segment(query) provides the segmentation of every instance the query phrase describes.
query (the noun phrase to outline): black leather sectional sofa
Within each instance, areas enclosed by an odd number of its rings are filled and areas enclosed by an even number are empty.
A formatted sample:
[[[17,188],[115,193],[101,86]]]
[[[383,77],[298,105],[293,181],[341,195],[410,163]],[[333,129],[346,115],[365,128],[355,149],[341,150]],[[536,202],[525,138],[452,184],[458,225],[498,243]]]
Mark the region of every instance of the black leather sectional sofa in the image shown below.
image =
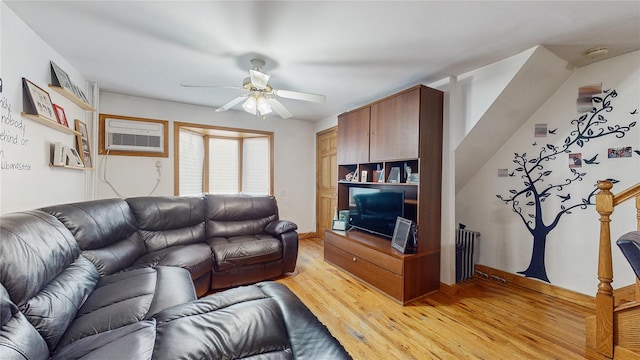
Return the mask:
[[[0,359],[234,359],[243,358],[266,359],[348,359],[349,355],[299,299],[283,285],[264,280],[295,270],[298,240],[295,223],[278,219],[277,203],[273,197],[226,196],[207,195],[199,198],[175,197],[149,197],[100,200],[61,205],[3,215],[0,219]],[[212,290],[231,288],[199,298]]]

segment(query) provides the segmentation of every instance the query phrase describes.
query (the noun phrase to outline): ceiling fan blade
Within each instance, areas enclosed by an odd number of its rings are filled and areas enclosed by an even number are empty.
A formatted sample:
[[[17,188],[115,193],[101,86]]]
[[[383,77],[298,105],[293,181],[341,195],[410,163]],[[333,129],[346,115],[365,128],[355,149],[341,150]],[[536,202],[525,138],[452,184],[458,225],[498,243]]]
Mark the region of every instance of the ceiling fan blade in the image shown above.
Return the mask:
[[[237,89],[243,89],[243,88],[236,86],[227,86],[211,85],[207,85],[187,84],[182,84],[181,82],[180,86],[190,88],[218,88]]]
[[[286,119],[291,117],[292,116],[291,112],[283,106],[280,102],[273,98],[268,98],[267,100],[272,109],[276,111],[281,118]]]
[[[270,76],[270,75],[261,72],[257,70],[250,70],[250,74],[251,82],[256,88],[260,89],[264,89],[267,87]]]
[[[215,110],[217,112],[222,112],[228,110],[248,97],[248,95],[242,95],[238,97],[237,97],[220,107]]]
[[[315,102],[320,103],[325,103],[327,98],[323,95],[307,93],[298,92],[285,90],[278,90],[274,89],[273,92],[276,96],[298,100]]]

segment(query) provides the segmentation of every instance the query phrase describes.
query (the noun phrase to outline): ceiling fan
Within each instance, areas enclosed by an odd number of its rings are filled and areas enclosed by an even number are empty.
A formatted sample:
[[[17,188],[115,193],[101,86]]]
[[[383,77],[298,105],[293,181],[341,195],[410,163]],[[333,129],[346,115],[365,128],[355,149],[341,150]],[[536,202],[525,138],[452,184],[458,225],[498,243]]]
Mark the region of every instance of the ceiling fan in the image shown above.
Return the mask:
[[[278,97],[320,103],[324,103],[327,98],[323,95],[276,89],[272,88],[269,82],[270,75],[263,72],[262,68],[265,64],[264,60],[256,59],[252,59],[251,64],[252,68],[248,71],[250,76],[244,79],[242,87],[217,86],[213,85],[198,85],[180,84],[184,87],[211,87],[230,88],[242,90],[245,93],[233,99],[222,106],[216,109],[216,113],[228,110],[234,106],[244,101],[242,108],[249,113],[258,116],[264,116],[274,111],[284,119],[290,118],[292,114],[281,102],[276,99]]]

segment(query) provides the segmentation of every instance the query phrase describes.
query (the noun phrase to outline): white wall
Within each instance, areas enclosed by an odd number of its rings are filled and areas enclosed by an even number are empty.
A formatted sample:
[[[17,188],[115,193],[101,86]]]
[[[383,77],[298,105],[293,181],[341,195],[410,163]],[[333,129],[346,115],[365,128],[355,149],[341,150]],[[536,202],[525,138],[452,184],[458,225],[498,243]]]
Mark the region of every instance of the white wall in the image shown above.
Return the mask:
[[[518,54],[475,70],[468,72],[457,77],[457,82],[460,89],[460,117],[463,122],[464,129],[455,140],[454,146],[458,144],[480,119],[525,63],[531,56],[536,51],[537,47],[533,47]]]
[[[2,170],[0,170],[0,213],[4,213],[35,208],[53,204],[86,200],[86,177],[92,176],[87,172],[83,171],[48,167],[50,160],[50,144],[56,141],[75,146],[75,137],[51,128],[21,116],[23,109],[22,77],[26,78],[49,92],[52,101],[64,108],[68,122],[72,128],[74,119],[79,119],[85,122],[91,130],[93,122],[92,113],[82,110],[65,98],[48,88],[51,82],[50,71],[50,59],[66,71],[76,85],[84,87],[86,80],[67,62],[57,53],[45,43],[9,8],[2,2],[0,6],[1,28],[1,37],[0,74],[3,86],[0,96],[0,114],[2,118],[0,125],[0,159]],[[84,88],[86,94],[91,95],[90,89]]]
[[[280,217],[295,222],[298,226],[300,232],[315,232],[315,140],[314,123],[292,119],[282,119],[276,116],[263,119],[240,111],[215,112],[214,108],[101,92],[100,97],[100,113],[166,120],[169,120],[169,158],[118,156],[110,155],[105,165],[105,156],[100,156],[98,161],[99,167],[98,198],[108,198],[117,196],[103,180],[105,171],[108,179],[122,196],[128,197],[149,195],[155,184],[157,177],[155,164],[159,159],[161,166],[162,179],[154,195],[174,195],[174,168],[173,121],[274,132],[274,193],[279,205]]]
[[[615,89],[619,95],[612,102],[615,111],[606,114],[608,125],[625,125],[640,120],[640,115],[629,114],[640,107],[640,52],[634,52],[577,69],[572,75],[485,165],[456,196],[456,220],[482,233],[479,250],[479,263],[512,273],[525,270],[529,264],[532,248],[532,236],[511,208],[496,198],[497,194],[507,195],[509,189],[520,189],[523,185],[517,177],[498,178],[497,172],[501,167],[514,171],[513,157],[515,152],[537,154],[540,147],[550,143],[560,146],[572,128],[570,121],[577,118],[576,102],[579,87],[602,82],[603,89]],[[548,236],[546,255],[546,267],[550,282],[554,285],[593,296],[597,286],[597,263],[599,226],[598,215],[594,207],[590,206],[585,210],[575,210],[572,214],[564,216],[557,227]],[[640,126],[636,126],[621,139],[610,136],[592,140],[583,147],[571,150],[583,153],[583,158],[589,158],[598,153],[598,165],[583,165],[582,170],[587,174],[582,182],[571,184],[569,192],[576,197],[589,193],[598,179],[613,178],[620,180],[614,187],[614,194],[640,181],[640,156],[623,159],[607,159],[608,147],[632,146],[634,150],[640,150]],[[635,228],[633,204],[625,204],[612,215],[612,238],[616,239],[622,234]],[[619,250],[614,245],[614,287],[626,286],[634,281],[634,276]],[[560,182],[569,176],[567,155],[544,166],[546,170],[553,170],[549,182]],[[558,128],[557,135],[544,138],[534,138],[534,126],[539,123],[547,123],[550,129]],[[548,214],[556,214],[560,199],[554,194],[543,205]]]

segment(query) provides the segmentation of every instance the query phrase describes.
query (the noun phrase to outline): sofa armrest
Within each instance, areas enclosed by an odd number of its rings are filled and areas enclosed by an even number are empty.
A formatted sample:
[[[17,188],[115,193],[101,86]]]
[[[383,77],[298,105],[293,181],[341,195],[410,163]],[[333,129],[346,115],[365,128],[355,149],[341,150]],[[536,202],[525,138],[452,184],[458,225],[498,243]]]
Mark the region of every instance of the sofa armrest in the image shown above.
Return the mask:
[[[297,230],[297,225],[291,221],[283,220],[277,220],[271,222],[265,226],[264,232],[268,234],[273,236],[277,236],[289,231],[293,230]]]
[[[279,239],[282,243],[283,251],[282,255],[283,267],[283,272],[293,272],[296,266],[298,250],[298,240],[297,225],[291,221],[283,220],[277,220],[271,222],[265,226],[264,232]]]

